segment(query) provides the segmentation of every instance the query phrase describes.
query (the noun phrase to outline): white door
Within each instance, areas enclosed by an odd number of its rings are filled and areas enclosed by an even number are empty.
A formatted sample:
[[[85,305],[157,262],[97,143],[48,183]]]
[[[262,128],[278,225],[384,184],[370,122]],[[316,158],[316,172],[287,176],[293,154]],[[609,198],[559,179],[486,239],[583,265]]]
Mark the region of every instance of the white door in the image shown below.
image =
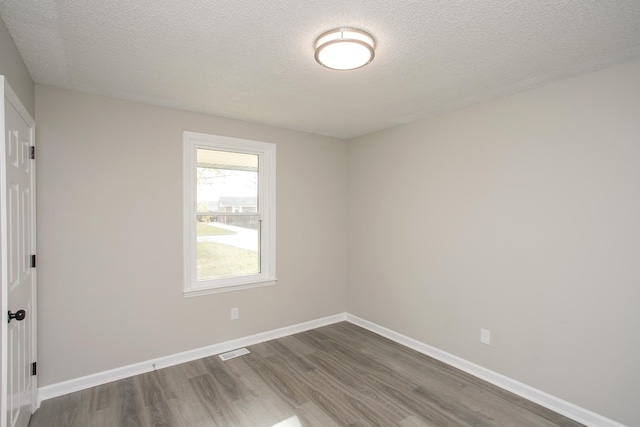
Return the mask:
[[[35,173],[34,169],[35,161],[31,158],[34,145],[34,122],[13,91],[8,86],[5,79],[1,77],[3,100],[2,150],[0,166],[0,195],[1,201],[0,226],[2,262],[2,312],[0,316],[2,327],[2,418],[1,427],[26,427],[35,407],[35,378],[32,374],[32,364],[35,360],[35,269],[32,265],[35,248]]]

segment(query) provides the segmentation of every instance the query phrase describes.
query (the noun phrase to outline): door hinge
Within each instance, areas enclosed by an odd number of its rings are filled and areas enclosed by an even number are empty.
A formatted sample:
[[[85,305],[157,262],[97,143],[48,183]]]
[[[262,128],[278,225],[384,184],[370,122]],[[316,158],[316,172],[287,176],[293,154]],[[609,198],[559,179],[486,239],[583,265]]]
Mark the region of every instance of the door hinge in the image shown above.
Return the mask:
[[[35,268],[36,266],[36,255],[31,255],[31,268]]]
[[[31,374],[32,376],[36,376],[37,374],[37,362],[33,362],[31,366]]]
[[[35,146],[31,146],[30,149],[30,157],[31,159],[35,159]]]

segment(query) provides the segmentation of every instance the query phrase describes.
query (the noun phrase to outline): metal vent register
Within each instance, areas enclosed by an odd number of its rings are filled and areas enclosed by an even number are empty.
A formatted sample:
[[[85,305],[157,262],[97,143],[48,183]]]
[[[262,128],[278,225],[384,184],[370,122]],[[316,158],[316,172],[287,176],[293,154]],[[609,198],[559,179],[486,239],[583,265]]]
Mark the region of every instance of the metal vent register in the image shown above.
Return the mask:
[[[220,354],[219,356],[222,361],[226,361],[233,358],[245,355],[250,353],[249,349],[244,348],[240,348],[226,353]]]

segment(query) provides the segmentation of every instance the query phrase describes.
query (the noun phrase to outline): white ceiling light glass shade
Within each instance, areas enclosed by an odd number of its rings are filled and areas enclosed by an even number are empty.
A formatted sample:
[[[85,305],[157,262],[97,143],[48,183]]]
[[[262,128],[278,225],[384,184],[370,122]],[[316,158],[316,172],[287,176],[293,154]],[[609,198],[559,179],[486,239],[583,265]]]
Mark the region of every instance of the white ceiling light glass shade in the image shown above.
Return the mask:
[[[375,53],[375,41],[371,35],[361,30],[350,28],[340,28],[326,32],[317,38],[315,45],[315,58],[318,63],[328,68],[338,70],[350,70],[359,68],[365,66],[373,60]]]

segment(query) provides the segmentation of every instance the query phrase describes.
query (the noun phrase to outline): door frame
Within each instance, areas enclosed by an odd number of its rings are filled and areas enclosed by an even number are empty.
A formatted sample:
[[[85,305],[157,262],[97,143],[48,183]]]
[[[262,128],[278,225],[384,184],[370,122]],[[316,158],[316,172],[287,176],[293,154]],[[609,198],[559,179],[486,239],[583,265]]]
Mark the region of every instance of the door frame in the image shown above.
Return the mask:
[[[5,317],[8,311],[8,305],[7,250],[8,246],[6,229],[7,225],[6,210],[6,191],[4,187],[6,183],[6,158],[5,99],[13,106],[29,127],[31,140],[34,148],[36,146],[35,133],[35,121],[23,105],[19,98],[9,85],[5,77],[0,74],[0,92],[2,99],[0,106],[0,117],[3,121],[0,142],[2,146],[0,153],[0,199],[3,207],[0,211],[0,351],[0,384],[0,427],[6,427],[7,400],[8,360],[7,335],[7,321]],[[30,313],[31,327],[31,352],[30,359],[35,363],[37,354],[37,269],[33,268],[31,276],[32,308]],[[36,163],[33,159],[30,188],[31,192],[31,206],[30,223],[32,229],[31,236],[31,243],[34,254],[36,250]],[[32,411],[36,410],[39,405],[37,382],[37,376],[30,376],[32,383]]]

